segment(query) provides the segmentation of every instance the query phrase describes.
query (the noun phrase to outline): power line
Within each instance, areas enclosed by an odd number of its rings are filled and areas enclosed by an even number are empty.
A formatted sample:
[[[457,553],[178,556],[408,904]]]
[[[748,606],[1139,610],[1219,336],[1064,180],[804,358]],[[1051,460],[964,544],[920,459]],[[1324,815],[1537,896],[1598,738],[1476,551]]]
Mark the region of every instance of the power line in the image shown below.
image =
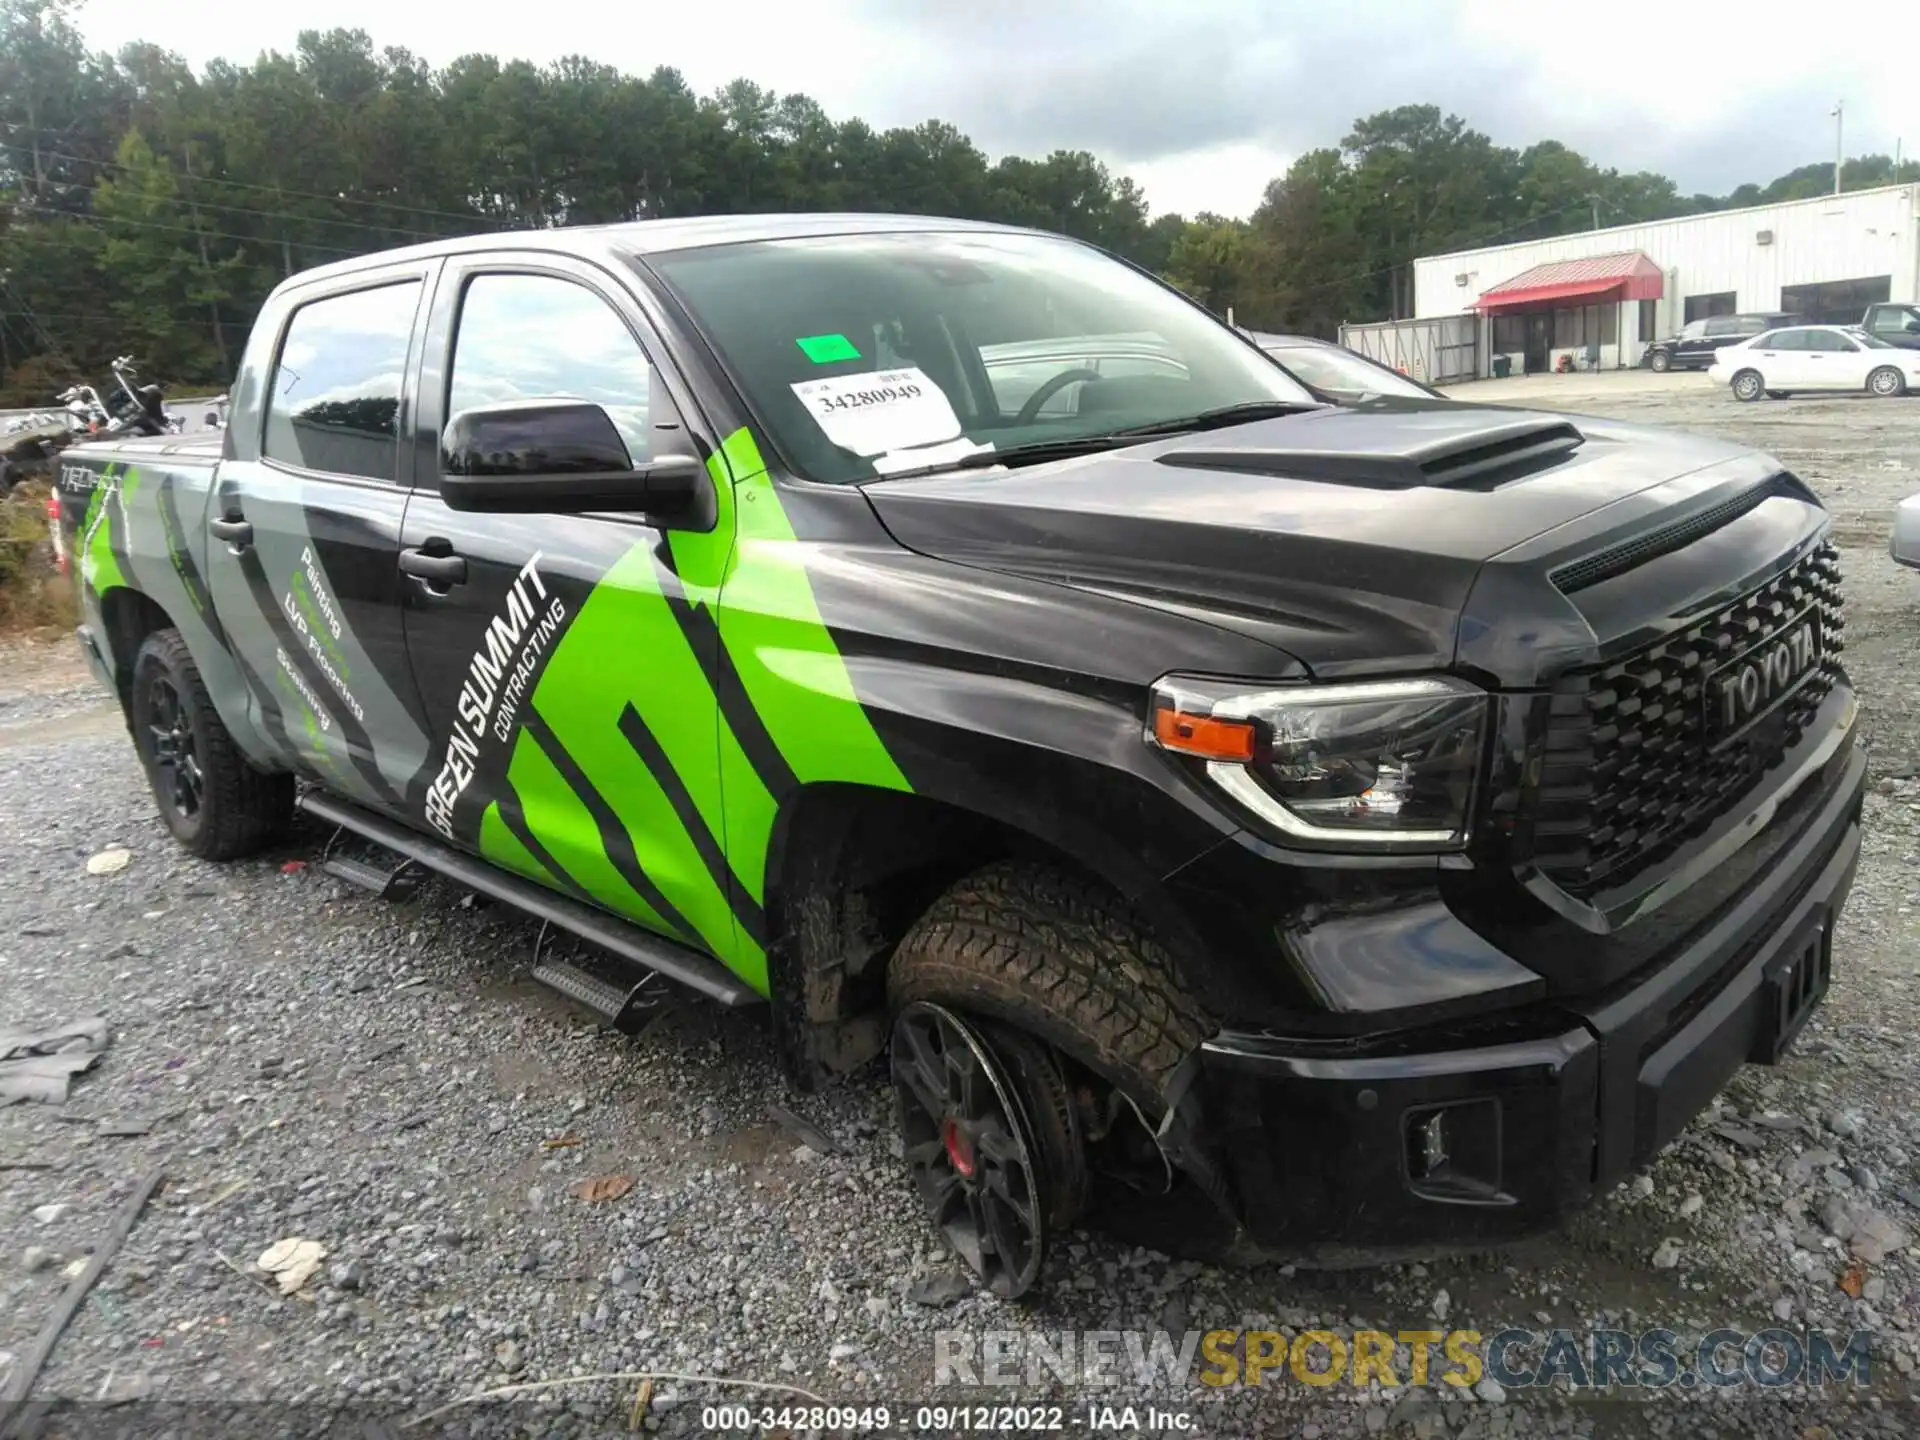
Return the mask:
[[[1495,243],[1507,236],[1545,221],[1556,219],[1575,210],[1588,208],[1590,201],[1583,198],[1556,211],[1534,216],[1495,233],[1457,248],[1468,250],[1482,248]],[[1319,294],[1336,287],[1351,284],[1396,272],[1412,262],[1397,262],[1383,267],[1342,277],[1295,293],[1301,295]],[[1602,202],[1610,209],[1622,214],[1620,208],[1610,202]]]
[[[140,220],[91,214],[81,215],[27,202],[16,202],[17,209],[66,219],[87,226],[125,225],[148,229],[234,240],[240,242],[257,244],[265,242],[289,244],[308,251],[318,251],[344,257],[356,256],[370,251],[313,244],[297,238],[281,235],[245,235],[190,226],[169,225],[162,222]],[[292,220],[300,217],[286,216],[281,218]]]
[[[398,210],[406,213],[469,221],[484,220],[470,212],[456,212],[425,206],[364,199],[291,189],[281,186],[195,175],[187,170],[188,177],[196,183],[216,185],[278,196],[318,200],[333,204]],[[95,158],[58,150],[41,150],[41,156],[104,168],[123,168],[118,161]],[[12,123],[4,127],[15,134],[61,134]]]
[[[275,211],[228,205],[196,198],[171,201],[183,207],[192,205],[204,210],[225,212],[230,214],[349,229],[384,235],[400,235],[423,240],[450,238],[449,232],[420,230],[399,226],[378,226],[357,221],[306,215],[291,211]],[[98,194],[106,185],[78,182],[67,182],[61,188]],[[103,214],[96,209],[91,218],[109,222],[120,217]],[[480,223],[477,217],[470,217],[474,223]]]

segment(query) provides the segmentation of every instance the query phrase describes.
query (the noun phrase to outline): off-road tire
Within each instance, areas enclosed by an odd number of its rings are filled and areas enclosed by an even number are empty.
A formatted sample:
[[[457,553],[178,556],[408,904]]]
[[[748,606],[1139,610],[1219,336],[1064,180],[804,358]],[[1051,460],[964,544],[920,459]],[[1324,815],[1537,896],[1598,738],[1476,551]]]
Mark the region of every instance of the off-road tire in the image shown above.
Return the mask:
[[[293,811],[294,777],[257,770],[242,754],[222,721],[185,642],[176,628],[152,632],[142,644],[133,663],[129,719],[135,743],[149,777],[161,816],[178,842],[192,854],[211,861],[232,861],[261,851],[285,833]],[[155,671],[163,671],[173,685],[193,735],[203,781],[198,813],[192,817],[182,816],[157,783],[147,730],[149,698]]]
[[[1174,960],[1125,900],[1098,884],[1043,865],[1002,861],[957,882],[928,908],[897,946],[887,974],[892,1008],[925,999],[1009,1023],[1055,1047],[1122,1090],[1151,1118],[1164,1113],[1163,1091],[1170,1074],[1214,1029],[1178,976]]]

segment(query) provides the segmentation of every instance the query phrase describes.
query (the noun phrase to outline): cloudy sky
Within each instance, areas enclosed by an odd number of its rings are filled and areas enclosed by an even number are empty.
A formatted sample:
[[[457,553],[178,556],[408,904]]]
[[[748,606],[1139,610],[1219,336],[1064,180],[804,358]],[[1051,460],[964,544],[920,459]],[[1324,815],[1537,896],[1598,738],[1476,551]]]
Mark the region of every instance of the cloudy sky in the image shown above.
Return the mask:
[[[1607,166],[1666,172],[1686,191],[1719,192],[1833,155],[1835,100],[1842,100],[1848,153],[1890,152],[1903,131],[1907,155],[1920,155],[1920,5],[1910,0],[1826,0],[1811,13],[1778,0],[1604,0],[1177,0],[645,0],[545,8],[490,0],[298,0],[236,6],[228,0],[89,0],[79,19],[91,42],[108,49],[134,38],[158,40],[198,64],[219,55],[245,62],[266,48],[290,50],[300,28],[354,27],[440,63],[472,50],[542,61],[577,52],[637,73],[674,65],[702,92],[742,75],[777,90],[808,92],[838,119],[857,114],[880,127],[944,118],[993,155],[1085,148],[1143,185],[1156,211],[1248,213],[1270,178],[1304,150],[1337,143],[1354,117],[1402,103],[1439,103],[1506,145],[1556,137]],[[1781,29],[1765,23],[1777,3]]]

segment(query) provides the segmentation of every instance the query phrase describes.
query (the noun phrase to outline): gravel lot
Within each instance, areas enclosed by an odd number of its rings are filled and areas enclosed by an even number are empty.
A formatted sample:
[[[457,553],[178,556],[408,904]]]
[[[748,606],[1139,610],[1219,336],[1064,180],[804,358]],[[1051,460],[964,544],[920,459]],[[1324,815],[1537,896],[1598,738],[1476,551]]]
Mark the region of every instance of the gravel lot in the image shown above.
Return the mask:
[[[535,927],[437,883],[404,905],[383,904],[295,862],[315,858],[324,836],[309,831],[274,857],[221,869],[186,859],[164,836],[120,723],[65,643],[0,647],[0,1024],[104,1014],[113,1046],[63,1109],[20,1104],[0,1115],[0,1386],[143,1173],[164,1160],[166,1180],[56,1349],[35,1397],[234,1406],[263,1432],[317,1428],[336,1406],[418,1415],[478,1389],[555,1377],[654,1370],[793,1384],[830,1399],[894,1406],[967,1396],[934,1384],[935,1331],[1162,1329],[1670,1328],[1687,1338],[1721,1327],[1873,1331],[1873,1384],[1844,1393],[1695,1387],[1580,1402],[1551,1390],[1310,1388],[1273,1371],[1263,1388],[1059,1389],[1076,1430],[1087,1398],[1184,1412],[1203,1435],[1900,1434],[1920,1342],[1920,1130],[1913,968],[1920,845],[1920,581],[1884,555],[1890,508],[1920,482],[1920,402],[1832,399],[1743,406],[1687,377],[1631,386],[1566,376],[1561,404],[1722,434],[1767,448],[1816,485],[1837,511],[1852,604],[1847,643],[1875,773],[1865,857],[1838,943],[1834,991],[1785,1067],[1748,1071],[1652,1168],[1556,1236],[1497,1254],[1336,1274],[1212,1270],[1078,1234],[1059,1250],[1048,1300],[1019,1309],[958,1288],[893,1159],[887,1096],[877,1071],[817,1098],[784,1094],[758,1021],[679,1001],[635,1041],[597,1027],[525,978]],[[600,1382],[460,1411],[419,1431],[567,1434],[626,1428],[636,1383]],[[321,1242],[327,1260],[298,1295],[282,1299],[252,1264],[270,1244],[292,1236]],[[700,1433],[702,1403],[744,1396],[682,1381],[659,1382],[645,1423],[668,1433]],[[634,1182],[618,1199],[587,1201],[573,1187],[615,1173]],[[116,844],[132,853],[118,874],[88,875],[87,857]],[[822,1154],[777,1105],[831,1138]],[[212,1408],[193,1411],[180,1433],[211,1433]],[[1851,1246],[1871,1259],[1846,1282]]]

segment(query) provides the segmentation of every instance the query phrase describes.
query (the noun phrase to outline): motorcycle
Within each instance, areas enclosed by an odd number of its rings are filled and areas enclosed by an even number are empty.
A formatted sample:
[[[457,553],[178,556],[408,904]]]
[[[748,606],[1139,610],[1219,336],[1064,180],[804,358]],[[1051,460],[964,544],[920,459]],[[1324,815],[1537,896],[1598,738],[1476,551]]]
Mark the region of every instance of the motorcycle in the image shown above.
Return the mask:
[[[166,411],[162,388],[154,383],[136,387],[137,372],[130,356],[121,356],[112,361],[111,370],[120,392],[112,408],[107,429],[108,434],[153,436],[181,433],[181,420]]]

